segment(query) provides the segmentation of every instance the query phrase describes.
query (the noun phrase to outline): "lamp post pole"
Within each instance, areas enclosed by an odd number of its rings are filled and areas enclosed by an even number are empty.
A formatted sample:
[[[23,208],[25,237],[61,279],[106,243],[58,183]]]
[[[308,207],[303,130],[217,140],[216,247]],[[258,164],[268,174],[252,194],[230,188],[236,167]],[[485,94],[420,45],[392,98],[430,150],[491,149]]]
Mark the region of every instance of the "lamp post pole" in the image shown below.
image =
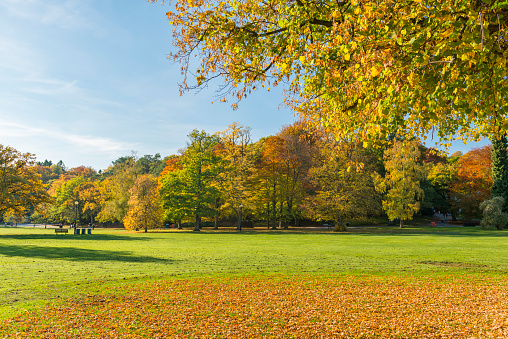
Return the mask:
[[[237,230],[241,231],[242,229],[242,213],[243,205],[242,203],[239,207],[239,220]]]
[[[77,212],[79,202],[77,201],[74,202],[75,206],[75,226],[74,224],[75,229],[77,228],[78,212],[78,210]]]

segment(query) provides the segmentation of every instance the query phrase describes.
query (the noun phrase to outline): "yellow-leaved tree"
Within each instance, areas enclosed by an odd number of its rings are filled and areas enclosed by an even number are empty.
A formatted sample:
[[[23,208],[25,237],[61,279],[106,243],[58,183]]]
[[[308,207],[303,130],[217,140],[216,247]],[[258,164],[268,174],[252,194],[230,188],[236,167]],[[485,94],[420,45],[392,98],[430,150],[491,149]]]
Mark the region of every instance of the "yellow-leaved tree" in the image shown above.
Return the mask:
[[[35,155],[28,153],[21,153],[9,146],[0,145],[0,218],[5,214],[21,216],[26,214],[30,209],[36,209],[43,204],[48,203],[52,200],[46,191],[46,187],[42,182],[35,168]]]
[[[504,0],[448,0],[444,1],[424,0],[349,0],[327,1],[276,0],[268,1],[244,0],[176,0],[168,2],[175,7],[167,15],[173,27],[173,43],[177,49],[169,57],[181,64],[184,77],[181,86],[182,92],[208,86],[212,80],[223,80],[219,88],[224,100],[231,94],[234,105],[255,90],[283,85],[286,91],[285,103],[310,121],[333,132],[340,138],[385,139],[391,135],[424,136],[435,130],[441,139],[465,138],[474,139],[508,130],[508,80],[508,38],[508,2]]]
[[[348,231],[344,220],[358,219],[380,214],[381,210],[380,196],[375,190],[372,177],[369,173],[375,172],[375,165],[371,156],[369,156],[367,150],[358,145],[345,143],[340,143],[330,140],[325,140],[320,146],[320,153],[315,165],[310,171],[311,181],[315,188],[314,194],[308,195],[303,204],[305,215],[313,219],[325,222],[334,221],[336,231]]]
[[[129,207],[126,215],[123,220],[124,226],[129,230],[136,230],[142,227],[146,233],[148,229],[160,227],[162,222],[162,211],[159,196],[158,183],[157,179],[150,175],[141,175],[136,180],[133,186],[130,190],[130,198],[128,202]]]
[[[419,211],[420,207],[420,203],[423,199],[424,192],[420,185],[421,180],[425,178],[426,173],[424,165],[419,160],[421,154],[417,141],[397,141],[396,139],[391,147],[384,152],[384,164],[386,172],[384,179],[377,172],[374,176],[374,182],[378,191],[385,194],[382,205],[390,220],[400,219],[400,226],[402,229],[404,220],[412,220],[415,213]]]

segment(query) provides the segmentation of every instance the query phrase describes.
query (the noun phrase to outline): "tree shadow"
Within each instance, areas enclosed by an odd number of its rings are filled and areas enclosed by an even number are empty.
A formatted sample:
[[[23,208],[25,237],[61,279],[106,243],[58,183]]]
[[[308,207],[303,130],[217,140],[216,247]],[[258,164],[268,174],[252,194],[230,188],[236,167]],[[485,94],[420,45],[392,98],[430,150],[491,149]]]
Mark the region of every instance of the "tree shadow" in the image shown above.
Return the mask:
[[[60,239],[69,240],[71,241],[76,240],[99,241],[147,241],[151,239],[147,238],[127,236],[106,234],[93,234],[92,230],[92,234],[76,235],[72,234],[73,230],[69,230],[69,234],[57,234],[51,233],[49,234],[45,233],[39,234],[12,234],[0,235],[0,239],[27,240],[37,240]]]
[[[194,232],[191,230],[180,231],[179,233],[201,235],[220,234],[224,235],[241,234],[245,236],[266,235],[276,236],[293,235],[309,235],[313,234],[317,235],[342,236],[360,235],[365,236],[417,236],[421,235],[441,237],[508,237],[508,231],[474,229],[466,228],[423,228],[419,227],[415,228],[407,227],[402,229],[391,226],[375,226],[373,227],[351,228],[346,232],[334,232],[333,229],[325,229],[319,228],[315,230],[311,229],[299,229],[293,228],[285,229],[266,229],[262,230],[242,229],[242,232],[232,229],[221,229],[217,230],[209,229],[201,229],[201,232]],[[164,233],[177,233],[169,231]]]
[[[508,237],[508,232],[504,231],[494,230],[467,229],[457,228],[453,229],[447,228],[440,229],[430,228],[416,228],[406,227],[408,228],[376,229],[370,230],[360,229],[353,232],[348,232],[347,234],[382,236],[415,236],[424,235],[426,236],[447,237]]]
[[[78,261],[113,261],[134,263],[139,262],[146,263],[150,262],[155,263],[168,263],[176,261],[174,260],[162,259],[157,257],[133,255],[132,253],[125,251],[93,250],[71,247],[54,247],[44,246],[22,245],[6,245],[0,244],[0,255],[11,257],[23,257],[55,260]]]

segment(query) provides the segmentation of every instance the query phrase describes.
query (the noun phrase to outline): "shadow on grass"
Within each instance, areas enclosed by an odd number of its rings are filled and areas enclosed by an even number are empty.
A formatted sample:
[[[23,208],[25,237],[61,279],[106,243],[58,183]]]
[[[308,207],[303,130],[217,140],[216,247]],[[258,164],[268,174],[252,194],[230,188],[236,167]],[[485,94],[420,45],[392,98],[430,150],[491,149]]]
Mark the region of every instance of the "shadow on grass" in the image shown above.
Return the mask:
[[[395,235],[396,236],[415,236],[419,235],[434,236],[464,237],[508,237],[508,231],[474,229],[458,227],[454,228],[449,227],[443,228],[414,228],[408,227],[406,228],[388,228],[384,229],[380,228],[370,229],[359,229],[353,230],[350,234],[364,235],[387,236]]]
[[[148,241],[151,239],[147,238],[128,236],[105,234],[92,234],[76,235],[72,234],[73,230],[70,230],[68,234],[43,233],[39,234],[12,234],[0,235],[0,239],[29,240],[41,240],[60,239],[68,241],[77,240],[102,241]]]
[[[453,228],[449,227],[443,228],[406,227],[401,229],[397,227],[388,226],[384,227],[375,226],[377,227],[370,227],[350,228],[348,232],[335,232],[329,229],[306,229],[290,228],[286,230],[282,229],[247,229],[240,231],[225,228],[217,230],[209,229],[203,229],[199,232],[194,232],[190,230],[175,232],[168,231],[159,233],[174,233],[204,235],[217,234],[228,235],[241,234],[246,236],[265,235],[282,236],[290,234],[293,235],[308,235],[313,234],[317,235],[342,236],[356,235],[375,236],[416,236],[420,235],[437,236],[466,237],[508,237],[508,230],[501,231],[497,230],[490,230],[463,228],[461,227]]]
[[[26,245],[0,245],[0,255],[11,257],[21,257],[45,259],[53,259],[71,261],[109,261],[128,262],[132,263],[139,262],[145,263],[149,262],[166,263],[174,262],[174,260],[163,259],[149,256],[136,256],[129,252],[125,251],[94,250],[71,247],[49,247]]]

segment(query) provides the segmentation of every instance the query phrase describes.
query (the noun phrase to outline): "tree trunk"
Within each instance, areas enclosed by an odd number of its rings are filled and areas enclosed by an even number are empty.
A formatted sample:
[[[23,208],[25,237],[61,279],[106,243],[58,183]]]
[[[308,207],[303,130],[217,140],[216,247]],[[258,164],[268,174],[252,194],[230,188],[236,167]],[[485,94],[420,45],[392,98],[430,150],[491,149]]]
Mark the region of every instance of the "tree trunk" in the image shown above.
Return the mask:
[[[181,220],[178,220],[177,223],[177,227],[178,229],[182,229],[181,222]]]
[[[219,198],[216,198],[215,202],[215,206],[214,223],[214,230],[218,230],[218,212],[219,202]]]
[[[280,208],[279,213],[280,211],[279,227],[282,228],[283,222],[283,208],[284,205],[283,202],[282,198],[280,204]]]
[[[268,202],[267,205],[267,228],[270,228],[270,202]]]
[[[287,213],[284,215],[289,216],[291,214],[292,208],[292,199],[290,199],[287,203],[287,210],[286,208]],[[285,217],[284,224],[284,229],[288,229],[289,225],[289,221],[290,219]]]
[[[403,228],[403,219],[400,219],[400,224],[399,228]]]
[[[339,217],[338,219],[337,217],[337,222],[335,226],[335,231],[342,232],[343,232],[347,231],[347,227],[344,226],[343,217]]]
[[[276,221],[276,200],[274,199],[272,200],[273,206],[273,224],[272,229],[276,229],[277,228]]]
[[[195,215],[195,226],[194,231],[200,231],[200,219],[198,215]]]

